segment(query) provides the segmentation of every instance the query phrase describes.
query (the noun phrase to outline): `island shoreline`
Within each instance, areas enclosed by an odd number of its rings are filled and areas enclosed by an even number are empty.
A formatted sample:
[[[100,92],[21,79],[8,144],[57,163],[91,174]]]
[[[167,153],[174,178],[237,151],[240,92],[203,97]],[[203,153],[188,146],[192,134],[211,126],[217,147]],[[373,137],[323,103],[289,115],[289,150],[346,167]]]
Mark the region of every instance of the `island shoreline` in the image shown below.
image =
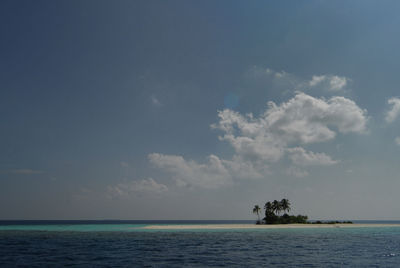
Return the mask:
[[[216,229],[214,230],[222,229],[297,229],[302,228],[306,229],[319,228],[366,228],[389,227],[400,227],[400,224],[269,224],[258,225],[250,224],[184,224],[186,225],[179,224],[174,225],[149,225],[141,227],[141,229],[158,230],[179,230],[202,229]]]

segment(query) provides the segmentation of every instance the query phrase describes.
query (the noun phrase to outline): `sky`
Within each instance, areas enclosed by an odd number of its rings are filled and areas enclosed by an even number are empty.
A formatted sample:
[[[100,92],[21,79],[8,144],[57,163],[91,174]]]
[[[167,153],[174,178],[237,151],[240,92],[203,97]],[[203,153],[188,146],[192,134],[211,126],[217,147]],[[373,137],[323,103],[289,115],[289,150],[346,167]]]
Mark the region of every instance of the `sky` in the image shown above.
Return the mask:
[[[290,1],[15,1],[0,1],[0,219],[148,219],[213,220],[257,219],[251,210],[256,203],[262,207],[268,201],[285,198],[290,200],[293,214],[306,214],[312,219],[400,220],[400,164],[400,96],[399,91],[400,1],[347,1],[302,0]]]

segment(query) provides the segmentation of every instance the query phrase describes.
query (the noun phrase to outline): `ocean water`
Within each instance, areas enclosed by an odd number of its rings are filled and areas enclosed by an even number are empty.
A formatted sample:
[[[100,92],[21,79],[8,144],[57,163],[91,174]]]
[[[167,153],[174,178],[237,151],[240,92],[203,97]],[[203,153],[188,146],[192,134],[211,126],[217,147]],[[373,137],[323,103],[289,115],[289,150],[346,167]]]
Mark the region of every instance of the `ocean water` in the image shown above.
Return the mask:
[[[320,229],[316,228],[306,229],[240,229],[206,230],[197,229],[189,230],[142,230],[142,226],[159,222],[32,222],[0,222],[0,267],[53,267],[68,266],[91,267],[400,267],[400,227],[338,228]],[[183,222],[187,224],[204,222]],[[172,222],[161,222],[163,224]]]

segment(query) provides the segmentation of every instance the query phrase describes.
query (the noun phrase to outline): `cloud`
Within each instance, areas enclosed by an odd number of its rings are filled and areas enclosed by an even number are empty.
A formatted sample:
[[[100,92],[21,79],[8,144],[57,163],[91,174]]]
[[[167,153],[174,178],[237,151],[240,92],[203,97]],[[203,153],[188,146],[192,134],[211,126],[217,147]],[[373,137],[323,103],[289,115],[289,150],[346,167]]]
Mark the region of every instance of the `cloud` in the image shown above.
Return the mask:
[[[388,100],[388,104],[391,106],[389,110],[388,110],[386,114],[385,119],[387,123],[391,123],[396,120],[396,119],[400,113],[400,98],[393,97]]]
[[[283,71],[276,71],[272,69],[268,68],[263,68],[259,66],[253,66],[246,72],[245,76],[252,81],[261,81],[264,85],[267,83],[271,83],[276,87],[281,88],[283,87],[287,89],[288,87],[294,89],[298,89],[298,85],[302,84],[302,79],[301,79],[294,75],[290,73]]]
[[[339,163],[324,153],[317,153],[309,151],[303,148],[309,144],[324,142],[334,139],[338,133],[362,133],[366,132],[367,112],[359,107],[352,100],[342,97],[333,97],[327,100],[323,98],[315,98],[299,91],[293,98],[278,105],[273,102],[269,102],[264,112],[256,118],[251,114],[243,115],[228,108],[218,112],[219,121],[210,127],[222,131],[223,135],[218,139],[228,142],[234,150],[234,154],[231,160],[222,159],[215,155],[210,155],[203,164],[192,160],[187,160],[178,155],[167,155],[156,153],[148,154],[149,161],[156,167],[171,174],[178,186],[209,188],[214,189],[225,185],[229,185],[238,180],[253,178],[265,178],[265,174],[269,174],[269,167],[283,158],[286,153],[289,159],[297,166],[325,166]],[[308,175],[307,171],[292,168],[288,172],[299,177]]]
[[[124,183],[120,183],[116,185],[110,186],[107,187],[107,192],[110,197],[115,198],[115,197],[120,198],[127,198],[135,195],[140,193],[149,194],[160,194],[164,192],[168,191],[168,187],[166,185],[158,183],[152,178],[148,178],[142,180],[126,182]]]
[[[283,71],[276,71],[270,68],[263,68],[258,66],[254,66],[250,68],[246,74],[248,78],[259,80],[261,79],[264,83],[268,83],[272,82],[274,86],[283,87],[287,89],[287,87],[291,87],[291,90],[296,91],[294,90],[306,91],[310,89],[317,89],[324,92],[329,93],[342,93],[346,91],[346,88],[351,80],[351,79],[344,76],[333,75],[329,74],[321,75],[313,75],[311,80],[305,79],[301,77],[294,74]]]
[[[218,112],[219,122],[211,125],[212,128],[219,129],[226,133],[225,135],[220,137],[220,140],[228,141],[236,151],[236,153],[245,159],[249,159],[253,161],[258,160],[270,162],[275,162],[279,160],[283,154],[283,145],[281,140],[275,138],[271,133],[267,131],[267,122],[262,119],[254,119],[251,114],[244,116],[234,111],[228,109]]]
[[[264,69],[257,66],[254,66],[251,70],[252,74],[258,76],[272,76],[279,79],[282,78],[289,76],[290,74],[284,71],[275,71],[269,68]]]
[[[267,130],[272,133],[282,135],[284,140],[288,142],[313,143],[329,140],[335,137],[335,132],[332,128],[337,128],[339,132],[344,133],[354,132],[361,133],[366,130],[366,111],[358,107],[352,100],[342,97],[333,97],[328,100],[315,98],[300,92],[298,92],[294,98],[278,106],[274,102],[269,102],[269,107],[265,112],[262,118],[267,124]]]
[[[285,170],[285,173],[290,176],[301,178],[308,176],[309,174],[308,172],[297,167],[293,166],[292,166]]]
[[[313,79],[309,81],[309,85],[312,87],[313,87],[319,84],[325,80],[326,78],[326,76],[325,75],[317,76],[316,75],[311,78]]]
[[[317,76],[319,75],[314,75],[310,81],[308,83],[309,86],[312,87],[320,86],[329,91],[337,92],[343,90],[346,86],[349,80],[348,78],[334,75],[323,75]]]
[[[204,188],[217,188],[220,186],[231,182],[231,178],[229,172],[220,159],[214,155],[210,155],[208,158],[208,162],[204,164],[199,164],[194,161],[187,161],[182,156],[172,155],[166,155],[155,153],[151,153],[148,157],[151,163],[157,167],[172,174],[178,186],[196,187],[197,186]]]
[[[400,146],[400,137],[396,137],[395,139],[395,143]]]
[[[342,97],[333,97],[327,100],[323,98],[315,98],[304,93],[298,91],[293,98],[278,105],[273,102],[268,102],[267,108],[259,117],[255,117],[251,114],[244,115],[228,109],[218,112],[219,121],[210,127],[221,130],[224,134],[218,138],[223,141],[227,141],[235,150],[235,156],[254,164],[256,168],[279,161],[287,153],[290,160],[297,165],[301,166],[332,165],[339,162],[324,153],[316,153],[306,150],[301,146],[328,141],[334,139],[338,133],[366,133],[367,112],[356,105],[352,100]],[[307,175],[298,171],[297,175]],[[292,169],[290,173],[295,174]]]
[[[332,159],[331,158],[331,157],[323,153],[315,153],[310,151],[306,151],[306,150],[300,147],[294,147],[296,148],[291,148],[287,149],[290,158],[294,164],[301,166],[302,166],[325,165],[323,166],[332,165],[333,165],[339,162]]]
[[[347,84],[347,78],[343,77],[336,76],[332,76],[329,81],[330,89],[333,91],[338,91],[344,88]]]
[[[327,141],[335,138],[337,132],[344,133],[354,132],[355,133],[362,133],[366,131],[366,121],[367,123],[366,111],[361,109],[351,100],[341,97],[333,97],[328,100],[315,98],[300,92],[298,92],[294,97],[288,101],[278,105],[273,102],[269,102],[267,108],[260,117],[254,118],[252,114],[244,116],[232,110],[226,109],[218,113],[219,118],[219,122],[210,127],[221,130],[225,133],[219,139],[229,142],[235,150],[236,154],[247,159],[271,162],[275,162],[283,157],[285,149],[292,144],[309,144]]]
[[[267,165],[259,165],[250,161],[248,161],[244,159],[237,155],[234,155],[232,160],[224,160],[222,159],[223,164],[226,166],[233,180],[250,179],[257,179],[264,178],[265,174],[269,173]]]
[[[154,166],[171,174],[177,185],[187,187],[196,187],[212,189],[231,184],[238,178],[260,178],[264,176],[260,173],[259,173],[252,163],[245,161],[236,157],[231,160],[224,160],[214,155],[210,155],[205,163],[198,163],[192,160],[185,160],[182,156],[174,155],[165,155],[157,153],[153,153],[148,156],[150,161]]]

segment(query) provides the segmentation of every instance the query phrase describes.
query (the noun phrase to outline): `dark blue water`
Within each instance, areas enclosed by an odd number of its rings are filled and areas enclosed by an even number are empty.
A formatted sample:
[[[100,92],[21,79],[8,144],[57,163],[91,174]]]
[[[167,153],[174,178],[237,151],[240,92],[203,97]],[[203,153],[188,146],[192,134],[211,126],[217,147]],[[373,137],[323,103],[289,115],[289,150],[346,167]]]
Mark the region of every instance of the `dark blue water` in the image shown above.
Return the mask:
[[[73,225],[94,224],[130,224],[139,225],[162,224],[248,224],[255,223],[255,220],[0,220],[0,226],[9,225],[55,225],[68,224]]]
[[[365,228],[293,229],[245,229],[170,231],[150,230],[142,231],[136,228],[134,232],[120,231],[112,226],[128,225],[123,223],[105,224],[97,224],[102,231],[81,229],[86,224],[80,223],[73,226],[72,231],[36,231],[29,229],[27,224],[24,230],[0,230],[0,267],[50,267],[69,266],[92,267],[253,267],[400,267],[400,227]],[[146,223],[133,222],[131,226],[140,226]]]

